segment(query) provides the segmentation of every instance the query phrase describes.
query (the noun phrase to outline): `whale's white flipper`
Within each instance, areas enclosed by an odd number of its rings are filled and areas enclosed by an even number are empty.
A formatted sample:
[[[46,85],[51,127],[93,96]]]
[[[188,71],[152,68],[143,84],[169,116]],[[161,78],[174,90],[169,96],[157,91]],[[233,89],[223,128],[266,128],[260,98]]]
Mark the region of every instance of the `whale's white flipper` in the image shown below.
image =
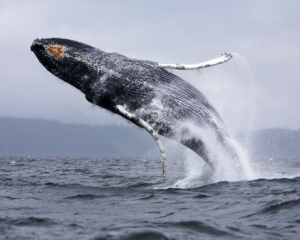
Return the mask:
[[[159,148],[162,158],[162,176],[164,177],[166,173],[166,160],[165,151],[161,142],[156,132],[152,129],[150,125],[142,119],[140,118],[138,118],[133,114],[127,111],[124,107],[125,106],[117,105],[116,108],[122,116],[133,121],[139,126],[147,130],[151,135],[154,139]]]
[[[225,53],[214,59],[202,63],[194,64],[172,64],[158,63],[158,66],[164,68],[169,68],[181,70],[188,70],[199,69],[207,67],[213,66],[229,61],[233,56],[233,55],[229,53],[230,54]]]

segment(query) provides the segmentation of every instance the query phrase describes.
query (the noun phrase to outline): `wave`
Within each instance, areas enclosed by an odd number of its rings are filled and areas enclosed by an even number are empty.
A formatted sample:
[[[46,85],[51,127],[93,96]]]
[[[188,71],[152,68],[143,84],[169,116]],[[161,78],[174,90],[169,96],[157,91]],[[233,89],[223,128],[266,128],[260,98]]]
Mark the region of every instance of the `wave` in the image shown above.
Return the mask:
[[[235,237],[234,235],[225,231],[208,225],[200,221],[178,221],[180,222],[158,223],[157,224],[160,228],[164,228],[166,233],[167,232],[172,231],[173,228],[177,229],[181,229],[182,231],[188,233],[189,231],[189,237],[191,237],[191,232],[193,232],[198,235],[199,233],[201,234],[208,235],[212,237],[227,237],[225,238]],[[138,240],[142,239],[149,240],[155,239],[162,240],[167,240],[169,239],[163,232],[145,230],[136,233],[132,233],[120,239],[127,240]]]
[[[125,240],[141,240],[139,239],[148,240],[154,240],[152,239],[159,240],[168,240],[170,239],[163,234],[159,232],[151,231],[141,231],[143,232],[134,233],[130,234],[130,235],[120,239]]]
[[[78,195],[72,196],[64,198],[64,199],[71,200],[92,200],[100,198],[105,198],[108,196],[102,195],[86,194],[80,194]]]
[[[294,208],[295,207],[299,208],[298,207],[300,204],[300,199],[292,199],[294,200],[282,201],[284,202],[279,202],[276,200],[273,201],[268,203],[259,211],[255,213],[251,214],[241,217],[242,218],[248,218],[258,215],[275,214],[281,211],[286,210],[290,210]]]
[[[57,223],[52,220],[48,218],[44,218],[28,217],[28,218],[10,219],[0,219],[0,222],[4,223],[8,225],[23,226],[45,226],[54,225]]]
[[[200,221],[179,221],[181,222],[177,222],[167,223],[163,224],[164,227],[173,227],[177,228],[188,229],[196,232],[214,236],[219,236],[217,237],[224,236],[228,236],[226,237],[232,236],[232,234],[225,232],[227,231],[220,230],[216,228],[206,224]]]

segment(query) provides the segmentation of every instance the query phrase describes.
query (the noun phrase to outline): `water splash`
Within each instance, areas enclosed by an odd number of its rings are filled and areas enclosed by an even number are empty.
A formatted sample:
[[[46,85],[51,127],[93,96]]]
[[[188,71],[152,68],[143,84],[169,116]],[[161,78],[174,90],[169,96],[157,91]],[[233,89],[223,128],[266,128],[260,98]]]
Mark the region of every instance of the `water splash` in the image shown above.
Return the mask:
[[[184,151],[185,167],[185,177],[179,180],[170,187],[186,188],[197,187],[207,184],[223,181],[232,181],[251,180],[256,179],[256,175],[253,170],[248,157],[244,149],[234,140],[230,140],[236,152],[237,156],[238,157],[234,158],[225,150],[223,144],[219,142],[216,138],[211,135],[211,131],[207,130],[207,134],[212,136],[207,136],[205,143],[207,148],[210,152],[210,159],[213,163],[214,169],[212,170],[209,165],[202,161],[200,157],[192,151],[188,150]]]
[[[178,177],[173,179],[173,183],[167,187],[184,188],[191,188],[222,181],[231,181],[252,180],[260,178],[269,178],[267,179],[291,177],[299,176],[299,172],[296,173],[287,166],[286,159],[283,161],[268,159],[249,159],[252,151],[251,146],[252,139],[250,134],[255,128],[254,124],[255,112],[255,89],[251,72],[246,61],[241,55],[234,53],[234,58],[230,63],[211,68],[201,70],[196,72],[198,76],[193,72],[176,73],[196,87],[207,96],[211,103],[218,111],[229,131],[230,135],[230,139],[226,139],[235,151],[237,156],[236,158],[232,156],[218,139],[214,130],[206,126],[193,125],[193,122],[183,122],[181,127],[189,128],[189,132],[193,133],[193,137],[203,140],[209,152],[209,158],[215,168],[213,170],[196,154],[190,150],[185,149],[179,158],[184,160],[184,175],[178,181]],[[240,132],[247,133],[242,142],[237,141]],[[218,123],[217,119],[213,119],[214,122]],[[166,152],[174,151],[174,148]],[[296,168],[299,169],[299,163]],[[181,136],[178,136],[179,141]]]
[[[199,71],[200,77],[191,76],[190,72],[188,77],[182,76],[195,86],[207,96],[220,114],[228,128],[230,133],[234,137],[228,140],[238,156],[235,158],[224,149],[224,145],[218,141],[212,129],[193,127],[193,133],[197,135],[201,139],[203,139],[210,153],[210,160],[213,162],[214,168],[213,172],[204,161],[199,160],[199,156],[188,150],[185,153],[185,178],[177,181],[171,187],[187,188],[200,186],[205,184],[222,181],[229,181],[252,180],[258,177],[253,170],[253,165],[248,156],[249,149],[251,145],[249,135],[243,145],[234,140],[235,136],[241,131],[248,132],[253,129],[253,122],[255,110],[254,101],[254,94],[253,77],[246,61],[239,53],[234,53],[232,64],[207,69]]]

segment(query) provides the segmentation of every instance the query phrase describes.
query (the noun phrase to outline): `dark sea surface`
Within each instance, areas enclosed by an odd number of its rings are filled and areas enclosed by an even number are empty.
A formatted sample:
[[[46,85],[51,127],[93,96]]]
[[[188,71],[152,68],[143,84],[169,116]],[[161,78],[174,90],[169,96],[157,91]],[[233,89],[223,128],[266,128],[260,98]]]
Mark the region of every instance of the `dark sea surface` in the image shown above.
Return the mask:
[[[300,239],[300,179],[299,175],[300,159],[274,159],[257,160],[256,171],[261,170],[259,178],[253,180],[229,182],[225,181],[217,182],[187,185],[183,188],[174,187],[179,181],[189,176],[182,161],[174,161],[168,164],[166,179],[161,177],[161,169],[160,158],[85,158],[47,157],[43,158],[23,157],[1,157],[0,182],[0,239],[7,239],[194,239]]]

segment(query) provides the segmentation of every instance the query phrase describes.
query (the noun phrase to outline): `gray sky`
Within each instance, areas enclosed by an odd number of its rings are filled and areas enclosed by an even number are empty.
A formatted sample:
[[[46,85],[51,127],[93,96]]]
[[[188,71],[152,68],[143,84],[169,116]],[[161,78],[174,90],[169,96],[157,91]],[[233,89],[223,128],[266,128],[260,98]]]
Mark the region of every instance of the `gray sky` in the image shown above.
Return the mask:
[[[221,116],[232,131],[243,129],[251,129],[283,127],[300,129],[300,70],[298,66],[300,53],[300,1],[178,1],[174,0],[158,1],[120,1],[26,1],[0,0],[0,49],[1,53],[0,64],[0,116],[10,116],[31,118],[39,117],[66,122],[95,124],[110,123],[127,123],[124,120],[88,103],[82,93],[50,74],[38,61],[29,48],[35,38],[61,37],[80,41],[109,52],[117,52],[129,57],[171,63],[195,63],[209,60],[225,52],[238,52],[230,62],[200,71],[184,72],[172,71],[190,82],[206,95],[219,112]]]

